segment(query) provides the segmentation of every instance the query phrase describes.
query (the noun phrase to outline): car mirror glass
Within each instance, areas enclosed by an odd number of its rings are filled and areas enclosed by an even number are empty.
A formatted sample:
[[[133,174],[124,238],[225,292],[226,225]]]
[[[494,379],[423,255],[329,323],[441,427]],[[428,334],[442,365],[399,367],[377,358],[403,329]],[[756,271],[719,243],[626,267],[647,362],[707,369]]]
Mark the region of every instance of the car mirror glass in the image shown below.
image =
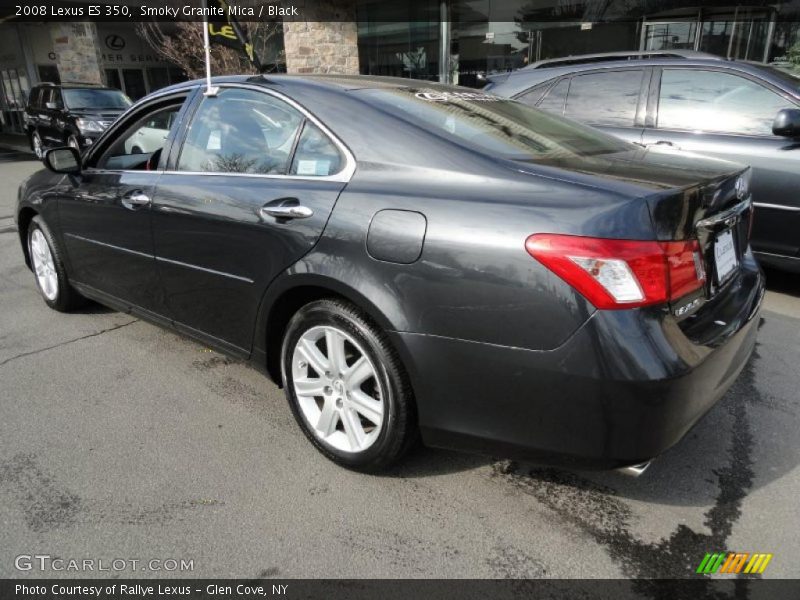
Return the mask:
[[[81,170],[80,161],[80,157],[78,153],[74,148],[68,147],[52,148],[46,152],[44,158],[44,163],[47,168],[56,173],[69,174],[78,174]]]
[[[783,137],[796,138],[800,138],[800,109],[782,109],[776,116],[774,120],[772,130],[774,135]]]

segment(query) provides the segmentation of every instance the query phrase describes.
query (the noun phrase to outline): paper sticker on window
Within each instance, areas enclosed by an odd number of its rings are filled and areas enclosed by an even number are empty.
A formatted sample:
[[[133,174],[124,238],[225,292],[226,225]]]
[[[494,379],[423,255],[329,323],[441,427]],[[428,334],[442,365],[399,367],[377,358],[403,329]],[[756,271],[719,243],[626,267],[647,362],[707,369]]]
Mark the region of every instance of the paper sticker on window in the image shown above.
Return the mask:
[[[207,150],[221,150],[221,131],[215,130],[210,132],[207,144]]]
[[[297,163],[296,175],[307,175],[326,176],[330,173],[331,160],[318,160],[300,159]]]

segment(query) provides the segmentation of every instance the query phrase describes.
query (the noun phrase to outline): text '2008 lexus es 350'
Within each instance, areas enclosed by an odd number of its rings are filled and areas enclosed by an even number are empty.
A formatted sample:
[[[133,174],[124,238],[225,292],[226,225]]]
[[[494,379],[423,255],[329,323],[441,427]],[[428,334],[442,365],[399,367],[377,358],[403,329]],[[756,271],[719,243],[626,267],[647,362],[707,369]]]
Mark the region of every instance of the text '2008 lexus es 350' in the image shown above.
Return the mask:
[[[425,444],[576,467],[622,468],[647,462],[677,442],[728,389],[752,353],[765,282],[748,244],[751,221],[748,170],[737,165],[645,149],[513,101],[462,88],[399,79],[274,76],[218,78],[216,95],[205,94],[200,81],[170,87],[135,104],[81,156],[72,148],[49,149],[44,162],[50,168],[34,174],[20,189],[17,216],[24,255],[47,305],[64,312],[86,297],[181,331],[229,354],[247,358],[283,387],[300,428],[325,456],[352,469],[377,470],[395,462],[420,435]],[[130,139],[154,123],[166,123],[161,147],[129,154]]]

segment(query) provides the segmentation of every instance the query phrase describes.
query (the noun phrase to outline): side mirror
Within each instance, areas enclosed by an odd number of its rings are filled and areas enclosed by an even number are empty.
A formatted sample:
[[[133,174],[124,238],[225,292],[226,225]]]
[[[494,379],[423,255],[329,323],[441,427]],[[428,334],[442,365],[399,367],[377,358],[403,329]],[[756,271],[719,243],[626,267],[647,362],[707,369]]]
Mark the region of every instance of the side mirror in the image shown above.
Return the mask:
[[[783,137],[796,138],[800,138],[800,109],[782,109],[776,116],[774,120],[772,130],[774,135]]]
[[[76,175],[81,172],[81,168],[80,155],[76,149],[69,147],[59,147],[46,150],[43,160],[46,167],[55,173]]]

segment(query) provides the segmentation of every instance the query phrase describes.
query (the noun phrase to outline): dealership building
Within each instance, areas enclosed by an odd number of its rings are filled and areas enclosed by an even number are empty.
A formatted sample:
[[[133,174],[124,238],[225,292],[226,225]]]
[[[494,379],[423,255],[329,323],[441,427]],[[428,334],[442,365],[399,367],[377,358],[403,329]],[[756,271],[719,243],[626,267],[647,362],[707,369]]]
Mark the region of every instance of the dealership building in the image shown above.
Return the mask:
[[[301,20],[285,21],[272,56],[265,61],[274,69],[295,72],[328,72],[401,76],[480,87],[485,74],[519,68],[537,60],[596,52],[646,50],[692,49],[737,59],[769,62],[784,59],[791,48],[800,42],[800,0],[743,3],[624,0],[423,0],[393,1],[377,0],[298,0],[279,3],[298,7]],[[134,99],[186,77],[139,37],[135,23],[20,22],[10,19],[0,23],[0,111],[3,131],[22,131],[22,113],[29,89],[34,83],[75,81],[106,84],[121,89]]]

